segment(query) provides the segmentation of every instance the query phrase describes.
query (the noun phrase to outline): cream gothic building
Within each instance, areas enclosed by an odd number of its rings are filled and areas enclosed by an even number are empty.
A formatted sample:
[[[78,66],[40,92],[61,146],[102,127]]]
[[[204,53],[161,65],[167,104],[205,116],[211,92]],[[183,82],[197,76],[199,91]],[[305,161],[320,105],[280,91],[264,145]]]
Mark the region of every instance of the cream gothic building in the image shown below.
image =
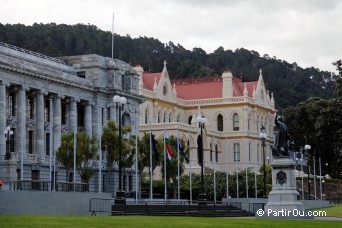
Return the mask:
[[[234,77],[230,71],[224,71],[221,77],[216,77],[196,79],[188,79],[171,81],[166,66],[165,61],[163,71],[159,73],[146,73],[140,65],[135,67],[139,77],[139,93],[145,97],[146,101],[140,105],[140,135],[149,131],[150,121],[153,134],[158,138],[162,138],[164,126],[168,135],[176,136],[178,131],[182,139],[190,139],[191,157],[191,164],[196,174],[200,172],[197,154],[197,138],[200,132],[196,118],[201,116],[207,119],[204,133],[204,166],[205,172],[211,172],[214,168],[221,171],[225,171],[227,166],[230,173],[249,167],[258,167],[263,164],[263,157],[261,143],[259,136],[261,126],[264,126],[268,137],[266,141],[265,154],[266,163],[272,157],[269,145],[273,143],[273,126],[276,109],[274,103],[273,94],[270,95],[265,86],[261,70],[258,81],[248,82],[243,82],[239,79]],[[189,165],[186,165],[187,173],[189,173]]]

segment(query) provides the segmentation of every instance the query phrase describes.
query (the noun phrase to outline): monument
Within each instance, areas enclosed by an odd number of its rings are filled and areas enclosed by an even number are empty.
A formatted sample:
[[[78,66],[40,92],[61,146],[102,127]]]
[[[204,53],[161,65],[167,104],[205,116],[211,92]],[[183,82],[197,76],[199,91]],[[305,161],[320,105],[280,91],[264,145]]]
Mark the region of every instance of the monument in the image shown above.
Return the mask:
[[[298,198],[299,194],[296,188],[296,179],[294,174],[295,162],[288,152],[287,140],[287,127],[280,116],[276,115],[274,128],[275,138],[272,148],[273,161],[271,162],[272,170],[272,189],[268,196],[268,201],[264,208],[263,215],[257,213],[257,217],[281,219],[307,219],[313,217],[306,217],[304,205],[302,203]]]

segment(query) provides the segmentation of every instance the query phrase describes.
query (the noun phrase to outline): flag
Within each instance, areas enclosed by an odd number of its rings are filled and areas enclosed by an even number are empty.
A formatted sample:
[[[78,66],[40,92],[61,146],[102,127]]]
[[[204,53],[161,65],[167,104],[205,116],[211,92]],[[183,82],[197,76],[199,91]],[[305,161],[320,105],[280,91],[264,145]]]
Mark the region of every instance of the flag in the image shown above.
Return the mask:
[[[172,159],[173,154],[170,147],[171,143],[170,144],[170,139],[168,138],[166,133],[164,133],[164,137],[166,150],[168,157],[169,160],[173,160]]]
[[[189,160],[184,151],[182,147],[181,143],[177,138],[177,142],[179,150],[182,154],[183,155],[185,160],[186,160],[187,164],[189,164]]]
[[[158,161],[159,161],[159,154],[157,148],[156,141],[153,134],[151,132],[152,147],[155,157],[155,160]]]

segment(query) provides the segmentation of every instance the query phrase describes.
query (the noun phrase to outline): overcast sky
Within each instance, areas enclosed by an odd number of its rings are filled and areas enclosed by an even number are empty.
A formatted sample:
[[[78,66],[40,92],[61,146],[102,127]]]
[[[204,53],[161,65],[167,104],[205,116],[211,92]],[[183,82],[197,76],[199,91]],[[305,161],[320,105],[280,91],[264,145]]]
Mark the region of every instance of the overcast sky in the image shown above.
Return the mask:
[[[336,72],[335,68],[331,63],[342,58],[342,1],[338,0],[182,0],[66,0],[0,0],[0,23],[5,24],[14,24],[19,23],[29,25],[40,23],[74,24],[81,23],[94,25],[105,31],[112,31],[112,18],[114,13],[114,29],[116,34],[123,35],[129,34],[133,38],[141,36],[153,37],[164,43],[171,41],[190,50],[195,47],[200,47],[210,54],[220,46],[226,49],[234,50],[241,47],[256,51],[261,55],[268,54],[291,63],[295,62],[302,67],[313,67],[325,70]]]

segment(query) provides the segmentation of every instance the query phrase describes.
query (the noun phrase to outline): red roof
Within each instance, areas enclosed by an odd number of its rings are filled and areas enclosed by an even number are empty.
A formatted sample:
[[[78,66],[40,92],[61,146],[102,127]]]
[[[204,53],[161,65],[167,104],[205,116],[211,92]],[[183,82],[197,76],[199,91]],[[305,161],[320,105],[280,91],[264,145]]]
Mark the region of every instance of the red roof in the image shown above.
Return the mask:
[[[222,89],[223,83],[221,77],[213,77],[209,78],[192,79],[176,80],[171,83],[175,83],[176,85],[177,97],[181,99],[187,100],[206,99],[218,98],[222,98]],[[253,96],[253,92],[254,86],[256,87],[258,82],[256,81],[250,82],[242,82],[241,79],[233,77],[233,96],[235,97],[244,96],[243,92],[244,90],[245,83],[247,88],[249,98]],[[148,73],[143,75],[144,88],[153,92],[154,78],[156,78],[158,84],[162,73]]]
[[[148,90],[153,91],[154,81],[155,77],[157,80],[157,82],[158,84],[162,73],[146,73],[148,74],[143,74],[143,79],[142,77],[143,83],[143,88]]]

